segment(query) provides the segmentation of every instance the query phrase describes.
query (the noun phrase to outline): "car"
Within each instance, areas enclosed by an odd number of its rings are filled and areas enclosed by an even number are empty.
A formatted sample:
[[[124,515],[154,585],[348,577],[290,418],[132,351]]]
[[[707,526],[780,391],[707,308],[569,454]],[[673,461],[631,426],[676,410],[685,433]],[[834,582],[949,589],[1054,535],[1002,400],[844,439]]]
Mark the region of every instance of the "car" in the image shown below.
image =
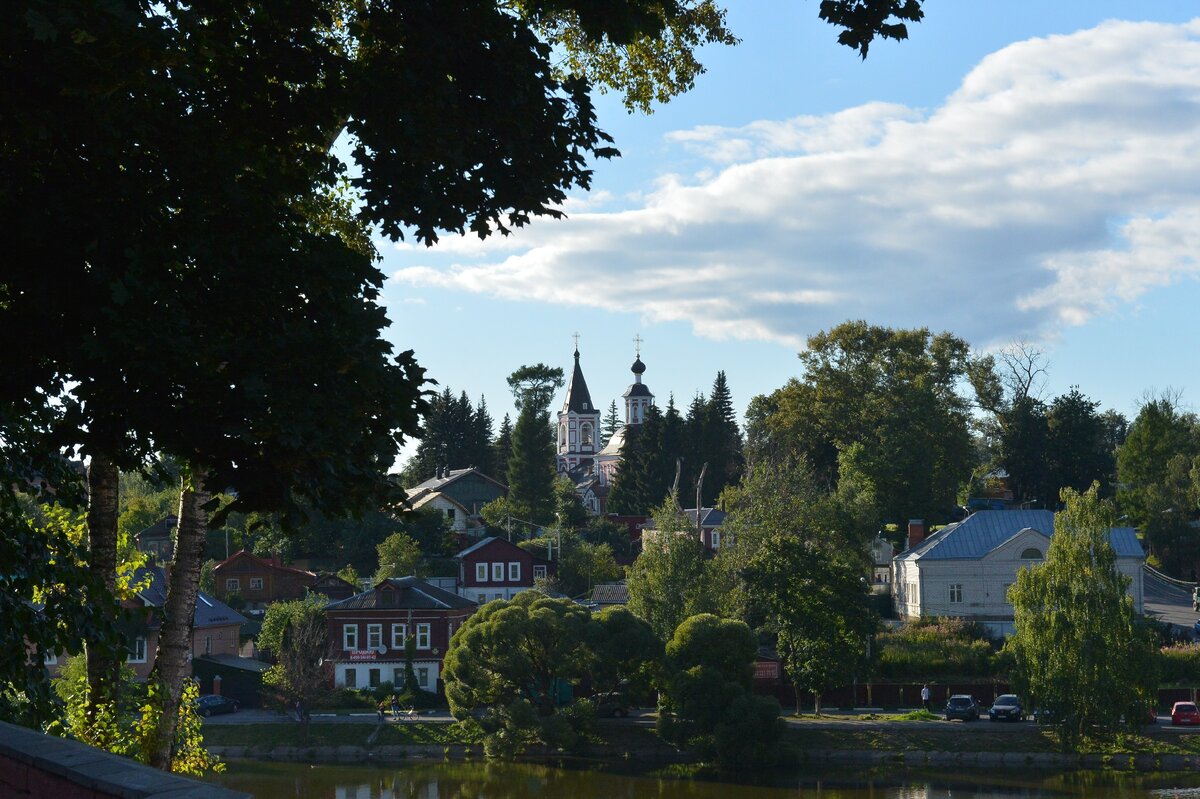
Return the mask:
[[[210,694],[199,696],[196,701],[197,712],[204,717],[228,713],[235,713],[240,708],[236,701],[224,696]]]
[[[1172,725],[1179,726],[1185,725],[1192,726],[1200,725],[1200,712],[1195,703],[1188,701],[1174,702],[1171,713],[1171,721]]]
[[[944,709],[945,720],[959,719],[969,721],[977,720],[980,716],[978,704],[973,696],[962,694],[950,696]]]
[[[1025,717],[1024,709],[1018,697],[1013,694],[1006,694],[998,697],[994,702],[988,712],[990,720],[994,722],[1003,720],[1012,721],[1023,721]]]
[[[1197,619],[1193,626],[1194,632],[1198,638],[1200,636],[1200,619]]]
[[[601,717],[624,718],[628,716],[630,705],[629,699],[624,693],[616,692],[596,697],[596,715]]]

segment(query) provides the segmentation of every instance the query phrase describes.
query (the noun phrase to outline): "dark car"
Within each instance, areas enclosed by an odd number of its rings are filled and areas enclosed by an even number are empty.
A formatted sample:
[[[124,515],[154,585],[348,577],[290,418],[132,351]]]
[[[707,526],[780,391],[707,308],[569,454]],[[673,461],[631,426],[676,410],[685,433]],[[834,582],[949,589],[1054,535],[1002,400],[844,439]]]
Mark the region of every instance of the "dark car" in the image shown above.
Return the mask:
[[[951,695],[947,702],[944,710],[945,720],[959,719],[966,721],[976,720],[980,717],[979,706],[972,695]]]
[[[1018,697],[1012,694],[1000,695],[994,702],[988,712],[991,721],[1023,721],[1025,717],[1024,709]]]
[[[1183,725],[1193,726],[1200,725],[1200,710],[1198,710],[1196,704],[1191,702],[1175,702],[1171,712],[1172,725],[1178,726]]]
[[[201,716],[205,717],[227,713],[236,713],[239,707],[237,702],[224,696],[216,695],[202,695],[197,698],[196,703],[197,711]]]
[[[624,693],[616,692],[598,696],[595,703],[597,716],[601,717],[624,718],[628,716],[630,705],[628,697]]]

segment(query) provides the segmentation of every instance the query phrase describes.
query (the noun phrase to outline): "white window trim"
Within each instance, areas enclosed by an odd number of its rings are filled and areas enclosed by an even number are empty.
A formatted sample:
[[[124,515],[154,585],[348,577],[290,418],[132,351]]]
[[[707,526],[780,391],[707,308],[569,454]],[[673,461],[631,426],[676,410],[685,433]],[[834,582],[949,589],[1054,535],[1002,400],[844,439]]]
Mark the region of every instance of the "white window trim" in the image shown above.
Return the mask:
[[[57,665],[58,661],[57,654],[52,651],[47,651],[44,656],[44,665]]]
[[[431,648],[431,625],[428,623],[418,623],[416,626],[416,648],[426,650]]]
[[[382,646],[383,642],[383,625],[380,623],[369,623],[367,626],[367,649],[373,650],[378,647]],[[376,643],[371,643],[373,639]]]
[[[493,562],[491,565],[492,582],[504,582],[505,567],[503,562]]]
[[[262,590],[264,586],[264,579],[260,577],[253,577],[249,579],[249,590]]]
[[[488,564],[481,562],[476,564],[476,582],[488,582]]]
[[[392,639],[391,648],[397,650],[401,650],[405,647],[407,636],[407,624],[391,624],[391,635]]]
[[[359,626],[356,622],[355,624],[343,624],[343,651],[358,651],[358,646]]]
[[[508,562],[508,580],[511,582],[519,582],[521,579],[521,563],[519,562]]]
[[[713,530],[710,534],[711,548],[715,550],[720,548],[721,542],[721,532],[718,530]]]
[[[226,591],[240,591],[240,582],[239,578],[226,578],[225,585]]]
[[[961,604],[963,601],[963,584],[949,584],[949,602],[952,604]]]
[[[545,579],[547,576],[547,566],[539,564],[533,566],[533,573],[534,579]]]
[[[147,662],[147,642],[145,636],[137,636],[134,640],[133,652],[127,658],[127,663],[137,663],[139,664]],[[140,651],[141,655],[139,658],[137,654]]]

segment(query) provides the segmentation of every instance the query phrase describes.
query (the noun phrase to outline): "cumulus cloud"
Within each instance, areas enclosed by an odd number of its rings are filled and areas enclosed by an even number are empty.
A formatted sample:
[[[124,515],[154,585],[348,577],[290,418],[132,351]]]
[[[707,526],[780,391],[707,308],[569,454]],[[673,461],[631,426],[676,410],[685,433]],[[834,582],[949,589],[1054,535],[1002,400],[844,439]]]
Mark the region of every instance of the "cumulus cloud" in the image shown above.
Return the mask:
[[[460,241],[442,249],[461,259],[451,267],[408,266],[393,275],[400,281],[521,299],[633,310],[650,320],[687,320],[698,334],[714,338],[763,339],[798,345],[811,333],[848,318],[950,329],[978,343],[1049,333],[1063,324],[1079,324],[1149,290],[1200,274],[1200,158],[1200,20],[1182,25],[1112,22],[1075,34],[1022,41],[984,58],[940,107],[924,110],[877,102],[825,116],[756,122],[738,129],[707,126],[671,134],[667,144],[701,155],[708,165],[698,175],[659,175],[633,207],[605,212],[579,203],[567,221],[540,224],[500,242]]]

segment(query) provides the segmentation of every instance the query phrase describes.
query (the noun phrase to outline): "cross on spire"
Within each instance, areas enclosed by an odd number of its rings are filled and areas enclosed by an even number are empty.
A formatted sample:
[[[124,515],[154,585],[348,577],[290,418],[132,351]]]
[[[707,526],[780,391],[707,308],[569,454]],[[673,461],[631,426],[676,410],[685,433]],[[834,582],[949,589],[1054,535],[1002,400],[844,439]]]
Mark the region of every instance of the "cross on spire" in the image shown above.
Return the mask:
[[[643,340],[640,336],[640,334],[635,334],[633,341],[635,344],[635,351],[636,357],[640,358],[640,346]]]
[[[578,347],[580,336],[579,332],[575,332],[572,336],[573,340],[574,340],[575,350],[576,355],[578,355],[578,351],[579,347]]]

